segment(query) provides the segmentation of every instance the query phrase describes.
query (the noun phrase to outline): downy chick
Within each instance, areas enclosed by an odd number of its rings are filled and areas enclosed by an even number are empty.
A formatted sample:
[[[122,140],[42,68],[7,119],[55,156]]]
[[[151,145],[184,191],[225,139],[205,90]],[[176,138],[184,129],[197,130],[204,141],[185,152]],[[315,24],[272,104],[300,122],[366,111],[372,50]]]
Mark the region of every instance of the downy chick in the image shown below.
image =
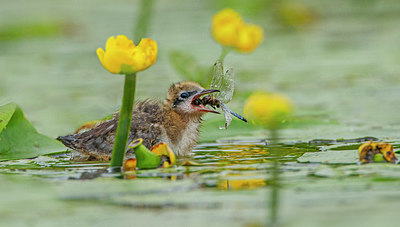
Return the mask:
[[[145,146],[150,149],[153,146],[161,142],[167,143],[177,156],[187,155],[196,144],[202,119],[201,118],[206,112],[219,113],[213,110],[205,108],[203,104],[196,102],[201,96],[215,92],[219,90],[206,90],[198,84],[194,82],[181,82],[172,85],[169,89],[166,100],[163,102],[148,99],[135,104],[133,112],[130,132],[128,140],[128,144],[138,138],[142,138]],[[72,149],[72,159],[78,161],[89,161],[93,160],[102,161],[106,161],[110,160],[114,142],[119,116],[118,111],[113,118],[98,125],[91,130],[80,133],[57,137],[66,146]],[[126,158],[131,158],[134,154],[132,150],[127,149]]]

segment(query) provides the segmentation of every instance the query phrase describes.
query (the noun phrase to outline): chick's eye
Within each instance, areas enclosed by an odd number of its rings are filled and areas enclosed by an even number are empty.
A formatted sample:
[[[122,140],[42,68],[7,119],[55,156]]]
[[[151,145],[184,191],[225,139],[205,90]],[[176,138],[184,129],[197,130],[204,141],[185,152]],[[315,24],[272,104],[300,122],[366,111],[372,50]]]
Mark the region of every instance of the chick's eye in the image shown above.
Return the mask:
[[[189,97],[189,93],[188,92],[185,92],[181,93],[180,97],[183,98],[185,98]]]

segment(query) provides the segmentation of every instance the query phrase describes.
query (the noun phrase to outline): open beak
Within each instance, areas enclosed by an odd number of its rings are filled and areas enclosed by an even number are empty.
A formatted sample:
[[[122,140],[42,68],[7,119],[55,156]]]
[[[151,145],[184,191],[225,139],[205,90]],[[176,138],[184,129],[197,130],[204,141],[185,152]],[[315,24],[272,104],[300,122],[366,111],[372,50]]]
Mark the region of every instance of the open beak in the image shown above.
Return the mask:
[[[220,114],[220,113],[214,110],[206,108],[203,104],[196,105],[195,101],[201,98],[201,96],[217,92],[221,92],[219,90],[211,89],[206,89],[193,96],[191,103],[192,107],[198,111],[207,112],[213,113]]]

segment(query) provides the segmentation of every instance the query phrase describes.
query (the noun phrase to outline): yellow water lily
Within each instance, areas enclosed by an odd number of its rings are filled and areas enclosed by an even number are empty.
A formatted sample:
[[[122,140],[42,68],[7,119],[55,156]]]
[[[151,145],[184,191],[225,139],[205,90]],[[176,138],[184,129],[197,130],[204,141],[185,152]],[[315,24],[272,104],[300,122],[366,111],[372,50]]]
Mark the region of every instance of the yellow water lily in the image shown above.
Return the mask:
[[[234,46],[237,42],[238,36],[238,32],[245,24],[240,15],[235,11],[231,9],[223,9],[214,16],[212,22],[212,34],[215,40],[223,45],[228,46]]]
[[[135,158],[131,158],[131,159],[126,160],[123,166],[123,170],[126,172],[131,171],[135,171],[137,166],[137,160]]]
[[[392,163],[396,163],[397,159],[392,145],[384,142],[380,142],[374,143],[371,139],[371,141],[365,143],[359,146],[358,152],[359,154],[359,158],[362,163],[369,163],[374,162],[375,157],[373,156],[379,156],[386,161]]]
[[[170,147],[165,143],[160,143],[155,145],[151,148],[151,152],[161,157],[164,156],[166,159],[162,165],[163,168],[168,168],[176,164],[176,157],[174,153]]]
[[[270,129],[274,129],[278,128],[285,119],[292,113],[293,107],[289,99],[284,96],[277,94],[271,94],[263,92],[257,92],[252,95],[249,98],[246,102],[244,109],[244,114],[248,119],[251,122],[258,125],[261,125]]]
[[[125,35],[119,35],[116,37],[113,36],[108,39],[106,43],[105,50],[98,48],[96,52],[100,61],[105,69],[112,73],[117,74],[132,74],[136,72],[144,70],[154,64],[157,58],[158,47],[156,42],[148,38],[143,38],[140,42],[136,47],[132,40],[128,39]]]
[[[236,47],[239,51],[244,52],[250,52],[254,50],[258,45],[260,45],[263,39],[263,29],[259,26],[251,24],[249,24],[240,29],[237,40]]]
[[[263,39],[263,30],[260,26],[251,24],[246,24],[238,13],[232,9],[227,8],[222,10],[214,15],[212,22],[212,35],[215,40],[224,46],[231,47],[239,51],[244,52],[250,52],[260,45]]]

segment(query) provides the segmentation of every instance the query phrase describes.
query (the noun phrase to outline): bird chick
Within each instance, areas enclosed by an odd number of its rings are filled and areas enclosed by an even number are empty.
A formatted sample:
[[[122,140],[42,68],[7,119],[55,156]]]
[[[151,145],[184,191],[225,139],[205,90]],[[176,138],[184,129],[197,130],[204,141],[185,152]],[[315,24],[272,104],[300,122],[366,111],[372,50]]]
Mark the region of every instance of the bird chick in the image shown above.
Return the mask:
[[[134,140],[139,138],[143,138],[143,143],[148,149],[157,144],[163,142],[168,144],[177,156],[187,155],[196,144],[202,119],[201,118],[206,112],[219,113],[213,110],[208,109],[198,100],[204,95],[220,91],[216,90],[206,90],[198,84],[194,82],[181,82],[172,85],[169,89],[166,100],[163,102],[150,99],[136,103],[133,112],[128,144]],[[66,146],[72,149],[72,160],[81,161],[106,161],[110,160],[115,138],[116,131],[119,117],[118,111],[111,119],[100,124],[88,131],[65,136],[57,137]],[[127,149],[125,157],[130,158],[134,156],[133,149]]]

